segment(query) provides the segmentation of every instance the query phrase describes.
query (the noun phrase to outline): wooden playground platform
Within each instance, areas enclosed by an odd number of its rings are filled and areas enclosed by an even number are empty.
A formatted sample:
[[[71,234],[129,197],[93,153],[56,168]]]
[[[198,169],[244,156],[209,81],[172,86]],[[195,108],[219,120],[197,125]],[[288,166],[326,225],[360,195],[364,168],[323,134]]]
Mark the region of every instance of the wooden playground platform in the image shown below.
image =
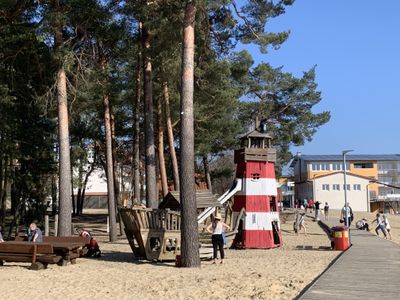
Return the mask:
[[[124,224],[124,230],[130,246],[136,258],[142,259],[162,261],[175,260],[177,255],[180,255],[181,237],[181,219],[180,212],[167,209],[154,209],[134,207],[130,208],[119,208],[120,215]],[[201,258],[211,258],[212,252],[212,248],[210,244],[203,241],[211,239],[209,234],[205,232],[205,224],[199,224],[199,237],[200,241],[199,248]],[[238,230],[238,224],[231,224],[233,221],[231,217],[229,219],[232,230],[226,233],[226,246],[230,247]]]

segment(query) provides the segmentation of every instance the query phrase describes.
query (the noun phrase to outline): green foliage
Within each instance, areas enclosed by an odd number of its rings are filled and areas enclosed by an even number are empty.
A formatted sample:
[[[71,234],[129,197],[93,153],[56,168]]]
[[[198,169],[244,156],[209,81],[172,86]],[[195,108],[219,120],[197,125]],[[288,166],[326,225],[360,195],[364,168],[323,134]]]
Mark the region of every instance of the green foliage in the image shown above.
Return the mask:
[[[211,154],[216,154],[226,150],[231,149],[237,144],[237,136],[241,129],[240,124],[236,117],[238,110],[240,92],[232,83],[230,79],[230,67],[229,62],[210,59],[210,60],[204,63],[196,69],[195,111],[195,137],[196,153],[201,156]]]
[[[281,163],[287,162],[291,157],[290,146],[296,146],[303,145],[305,141],[310,141],[319,127],[329,121],[330,117],[330,112],[313,113],[313,107],[321,101],[321,93],[317,89],[317,85],[315,81],[315,67],[303,73],[303,76],[299,78],[294,77],[291,73],[286,73],[281,68],[274,68],[268,64],[264,63],[250,69],[246,78],[244,74],[237,78],[245,78],[248,87],[245,89],[246,101],[241,101],[240,118],[243,124],[250,125],[256,115],[266,122],[268,130],[273,134],[273,143],[278,149],[279,159]],[[246,55],[243,54],[239,56],[241,62]]]
[[[179,122],[179,95],[181,78],[182,24],[185,1],[171,0],[150,1],[76,0],[59,1],[60,5],[56,10],[53,1],[22,1],[9,0],[0,2],[0,160],[7,163],[9,181],[13,184],[13,199],[22,199],[41,215],[41,206],[50,193],[49,180],[57,171],[56,93],[55,82],[57,68],[62,63],[67,73],[72,167],[76,170],[85,171],[88,163],[88,151],[95,149],[100,164],[104,160],[103,93],[107,90],[115,118],[117,161],[126,165],[131,163],[132,143],[132,116],[138,51],[142,48],[138,25],[141,21],[151,37],[151,48],[146,50],[152,58],[154,104],[162,97],[162,83],[168,82],[170,96],[172,123]],[[258,45],[263,52],[280,46],[289,36],[289,32],[268,32],[266,26],[271,19],[282,15],[293,0],[262,1],[198,0],[196,20],[195,77],[194,105],[195,113],[195,151],[198,156],[219,156],[236,147],[239,135],[249,128],[257,115],[266,120],[270,131],[274,134],[274,143],[278,150],[280,163],[290,159],[290,147],[311,140],[317,129],[329,120],[329,112],[315,113],[314,109],[321,99],[315,80],[315,67],[298,78],[266,63],[255,66],[252,56],[246,51],[234,53],[237,43]],[[222,164],[213,169],[213,175],[227,179],[229,171]],[[55,45],[54,34],[57,27],[62,28],[62,44]],[[85,172],[77,172],[74,177],[75,188],[81,186]],[[176,145],[179,146],[179,126],[174,126]],[[102,70],[100,63],[103,58],[106,62],[106,68]]]
[[[1,6],[0,31],[0,159],[3,163],[1,172],[5,172],[8,184],[12,184],[11,198],[14,210],[18,207],[31,206],[30,215],[41,215],[44,202],[50,193],[48,183],[50,178],[56,171],[54,147],[56,126],[52,114],[46,114],[48,108],[47,103],[40,103],[37,96],[44,94],[52,83],[52,62],[48,47],[37,35],[38,24],[36,3],[32,1],[9,1],[9,5]]]

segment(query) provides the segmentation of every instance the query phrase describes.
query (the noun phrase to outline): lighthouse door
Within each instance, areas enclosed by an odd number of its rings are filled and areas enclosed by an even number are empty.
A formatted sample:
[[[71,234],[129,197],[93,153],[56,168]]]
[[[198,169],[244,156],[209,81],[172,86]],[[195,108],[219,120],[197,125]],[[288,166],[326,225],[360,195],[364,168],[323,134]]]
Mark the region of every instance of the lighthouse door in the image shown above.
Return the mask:
[[[279,245],[280,243],[280,238],[278,229],[278,225],[277,221],[273,221],[272,223],[272,227],[274,243],[275,245]]]

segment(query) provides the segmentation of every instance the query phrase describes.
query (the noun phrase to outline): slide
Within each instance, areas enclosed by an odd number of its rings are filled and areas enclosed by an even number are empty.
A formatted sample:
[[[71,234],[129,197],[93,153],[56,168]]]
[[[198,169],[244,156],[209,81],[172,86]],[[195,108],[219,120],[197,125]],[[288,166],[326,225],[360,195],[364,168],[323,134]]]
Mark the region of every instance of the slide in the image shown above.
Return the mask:
[[[235,194],[242,189],[242,179],[237,178],[230,189],[223,194],[223,195],[218,198],[218,203],[223,204],[228,200]],[[214,212],[216,207],[208,207],[199,215],[197,219],[199,224],[203,222]]]

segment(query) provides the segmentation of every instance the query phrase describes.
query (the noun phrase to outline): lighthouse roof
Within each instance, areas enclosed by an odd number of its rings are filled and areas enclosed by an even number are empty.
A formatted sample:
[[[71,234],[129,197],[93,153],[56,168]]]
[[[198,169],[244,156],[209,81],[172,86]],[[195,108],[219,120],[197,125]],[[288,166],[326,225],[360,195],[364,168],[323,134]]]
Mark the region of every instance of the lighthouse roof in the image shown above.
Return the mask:
[[[269,133],[265,132],[261,132],[257,130],[254,130],[250,132],[241,137],[242,139],[245,138],[253,137],[262,138],[267,138],[272,139],[272,137]]]

